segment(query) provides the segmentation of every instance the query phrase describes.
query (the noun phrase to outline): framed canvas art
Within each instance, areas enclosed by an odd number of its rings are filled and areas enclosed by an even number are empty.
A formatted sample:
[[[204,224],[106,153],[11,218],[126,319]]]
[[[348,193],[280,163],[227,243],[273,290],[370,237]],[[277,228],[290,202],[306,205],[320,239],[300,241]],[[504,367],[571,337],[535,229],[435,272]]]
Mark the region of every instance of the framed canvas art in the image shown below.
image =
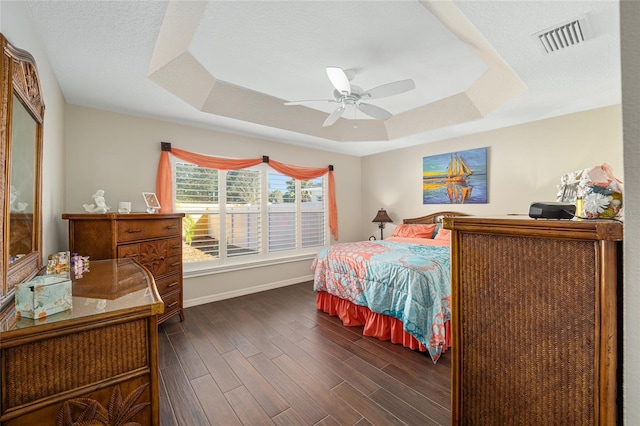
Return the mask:
[[[422,175],[423,189],[423,204],[487,204],[487,147],[469,150],[453,152],[431,156],[423,157],[423,171]]]

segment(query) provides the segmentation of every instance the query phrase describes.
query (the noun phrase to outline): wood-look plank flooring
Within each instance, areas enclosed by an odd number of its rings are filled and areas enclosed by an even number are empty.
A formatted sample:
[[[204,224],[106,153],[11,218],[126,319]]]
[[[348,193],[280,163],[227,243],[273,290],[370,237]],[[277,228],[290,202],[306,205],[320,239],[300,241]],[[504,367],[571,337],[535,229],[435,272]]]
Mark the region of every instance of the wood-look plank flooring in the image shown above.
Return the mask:
[[[185,321],[181,323],[175,317],[159,326],[159,348],[161,425],[165,426],[236,425],[446,425],[450,424],[450,355],[445,353],[435,365],[427,355],[400,346],[362,336],[362,327],[346,327],[336,318],[316,310],[312,282],[290,286],[185,309]]]

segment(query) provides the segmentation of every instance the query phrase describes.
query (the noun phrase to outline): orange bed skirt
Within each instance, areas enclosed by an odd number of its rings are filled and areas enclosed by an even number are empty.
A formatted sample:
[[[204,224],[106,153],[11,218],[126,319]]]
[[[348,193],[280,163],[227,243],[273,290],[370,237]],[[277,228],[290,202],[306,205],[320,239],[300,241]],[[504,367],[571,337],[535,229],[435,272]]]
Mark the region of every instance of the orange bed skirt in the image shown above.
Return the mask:
[[[332,316],[337,316],[345,326],[364,326],[363,335],[367,336],[374,337],[380,340],[390,341],[395,344],[400,344],[411,349],[426,352],[426,347],[419,342],[416,338],[404,330],[402,321],[385,315],[372,312],[369,308],[355,304],[323,291],[318,291],[316,294],[316,308]],[[444,353],[450,346],[450,321],[445,322],[445,330],[446,342],[442,352]]]

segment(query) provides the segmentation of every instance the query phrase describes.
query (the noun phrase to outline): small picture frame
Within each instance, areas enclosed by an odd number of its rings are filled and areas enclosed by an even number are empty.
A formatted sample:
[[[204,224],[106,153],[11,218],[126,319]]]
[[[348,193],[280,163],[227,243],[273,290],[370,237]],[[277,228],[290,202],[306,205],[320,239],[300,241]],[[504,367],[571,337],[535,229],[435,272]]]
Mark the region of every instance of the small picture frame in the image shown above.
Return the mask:
[[[579,182],[574,182],[570,183],[566,183],[561,186],[561,192],[558,196],[558,201],[565,203],[575,203],[579,189]]]
[[[589,169],[581,169],[561,176],[561,183],[558,187],[557,197],[556,201],[566,203],[575,203],[576,199],[578,195],[582,196],[585,190],[584,186],[586,181],[587,181]]]
[[[147,192],[142,192],[142,194],[146,204],[148,213],[154,213],[158,211],[161,207],[159,203],[158,199],[155,193]]]

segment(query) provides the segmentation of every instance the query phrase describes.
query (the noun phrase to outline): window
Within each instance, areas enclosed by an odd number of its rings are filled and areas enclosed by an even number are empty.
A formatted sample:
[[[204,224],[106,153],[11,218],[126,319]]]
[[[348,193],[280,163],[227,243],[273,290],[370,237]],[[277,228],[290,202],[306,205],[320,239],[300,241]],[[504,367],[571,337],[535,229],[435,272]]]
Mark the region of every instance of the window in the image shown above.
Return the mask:
[[[226,190],[225,217],[225,237],[228,257],[261,253],[260,235],[261,221],[261,178],[259,170],[237,170],[224,173]]]
[[[183,254],[184,263],[210,261],[220,262],[252,260],[310,251],[324,246],[327,236],[325,193],[326,182],[324,177],[311,180],[296,180],[274,171],[263,165],[247,169],[228,171],[209,169],[178,161],[175,166],[176,186],[176,211],[185,213],[183,225],[183,236],[185,247]]]

